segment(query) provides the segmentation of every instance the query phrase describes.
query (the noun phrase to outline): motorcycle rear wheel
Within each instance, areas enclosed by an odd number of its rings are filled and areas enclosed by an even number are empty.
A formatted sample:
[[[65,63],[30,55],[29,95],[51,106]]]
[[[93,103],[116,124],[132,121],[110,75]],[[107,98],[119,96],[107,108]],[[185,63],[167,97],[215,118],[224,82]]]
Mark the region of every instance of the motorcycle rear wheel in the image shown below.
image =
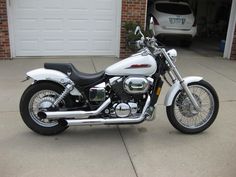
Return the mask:
[[[167,115],[170,122],[176,129],[183,133],[188,134],[194,134],[199,133],[205,130],[210,127],[215,120],[218,113],[219,107],[219,100],[217,94],[215,90],[207,81],[201,80],[201,81],[189,84],[188,86],[193,95],[198,103],[202,111],[197,112],[183,89],[177,93],[174,98],[172,105],[167,107],[166,108]]]
[[[40,119],[37,114],[40,110],[40,107],[45,107],[49,106],[63,91],[65,89],[61,86],[55,83],[51,82],[41,82],[37,83],[37,82],[34,84],[29,86],[24,92],[21,98],[20,105],[20,113],[22,118],[24,122],[30,129],[39,134],[44,135],[53,135],[58,134],[62,132],[69,127],[67,125],[64,120],[60,120],[50,121],[46,119]],[[70,104],[70,99],[66,97],[61,103],[59,103],[59,107],[65,107]]]

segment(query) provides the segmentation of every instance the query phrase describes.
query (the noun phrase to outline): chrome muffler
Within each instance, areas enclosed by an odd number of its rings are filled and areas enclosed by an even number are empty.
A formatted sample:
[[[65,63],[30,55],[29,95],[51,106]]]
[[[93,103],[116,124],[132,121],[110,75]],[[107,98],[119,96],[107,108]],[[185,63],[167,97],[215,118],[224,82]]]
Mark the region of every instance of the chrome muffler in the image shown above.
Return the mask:
[[[74,118],[74,119],[78,118],[83,119],[87,118],[91,116],[95,116],[102,112],[111,102],[111,100],[109,97],[97,110],[91,111],[60,111],[44,112],[40,112],[39,111],[38,116],[43,119],[57,120],[63,118],[63,119],[68,118]]]
[[[132,124],[139,123],[143,121],[149,116],[150,116],[146,111],[150,104],[150,96],[148,96],[148,97],[142,112],[140,116],[138,117],[119,118],[111,118],[103,119],[105,118],[87,119],[66,119],[68,126],[74,126],[91,125],[98,125],[115,124],[128,124],[128,123]]]
[[[146,118],[150,116],[147,110],[150,104],[151,99],[149,95],[148,97],[142,112],[139,117],[118,118],[90,118],[87,117],[91,116],[95,116],[102,112],[111,102],[111,100],[109,97],[97,110],[93,111],[68,111],[48,112],[39,112],[38,114],[40,118],[55,120],[62,118],[66,121],[68,126],[74,126],[91,125],[95,125],[114,124],[126,124],[130,123],[133,124],[141,122]]]

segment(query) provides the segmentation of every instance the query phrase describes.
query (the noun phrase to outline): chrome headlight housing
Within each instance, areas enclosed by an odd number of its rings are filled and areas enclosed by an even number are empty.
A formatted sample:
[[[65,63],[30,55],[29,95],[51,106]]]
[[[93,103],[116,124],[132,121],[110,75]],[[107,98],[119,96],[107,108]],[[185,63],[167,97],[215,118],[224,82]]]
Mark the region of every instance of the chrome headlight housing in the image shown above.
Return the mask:
[[[167,51],[167,53],[170,57],[173,63],[176,63],[177,59],[177,51],[174,49],[170,49],[172,50]]]

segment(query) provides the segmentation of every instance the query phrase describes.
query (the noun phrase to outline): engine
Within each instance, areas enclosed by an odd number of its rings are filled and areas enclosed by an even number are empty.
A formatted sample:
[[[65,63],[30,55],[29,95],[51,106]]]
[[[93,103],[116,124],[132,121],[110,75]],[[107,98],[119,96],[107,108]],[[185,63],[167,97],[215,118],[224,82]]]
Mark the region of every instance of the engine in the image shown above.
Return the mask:
[[[123,118],[131,116],[135,116],[138,111],[138,104],[136,103],[128,102],[130,103],[126,103],[122,102],[124,103],[117,103],[113,104],[112,108],[109,111],[109,112],[111,116],[112,117],[116,117]]]
[[[130,76],[125,78],[121,78],[117,77],[110,79],[110,83],[112,90],[114,94],[114,100],[113,98],[114,103],[111,109],[110,107],[110,115],[113,117],[126,118],[124,117],[134,116],[140,112],[146,100],[147,94],[148,91],[152,82],[151,77],[149,81],[147,78],[143,77],[134,76]]]
[[[112,105],[104,111],[106,115],[109,115],[109,117],[116,117],[123,118],[132,116],[134,117],[135,116],[142,111],[143,106],[146,101],[148,91],[153,82],[152,78],[141,77],[135,76],[130,76],[128,77],[114,77],[109,80],[110,90],[111,91],[106,91],[105,82],[104,84],[100,84],[90,89],[89,94],[90,101],[95,102],[100,102],[105,100],[107,95],[108,96],[112,98]],[[109,95],[106,94],[111,94]]]
[[[145,95],[148,91],[152,82],[153,82],[150,77],[148,81],[148,79],[144,77],[132,76],[124,78],[115,77],[110,79],[110,83],[111,87],[114,92],[120,99],[124,100],[128,100],[134,98],[139,98],[143,96],[144,93]]]

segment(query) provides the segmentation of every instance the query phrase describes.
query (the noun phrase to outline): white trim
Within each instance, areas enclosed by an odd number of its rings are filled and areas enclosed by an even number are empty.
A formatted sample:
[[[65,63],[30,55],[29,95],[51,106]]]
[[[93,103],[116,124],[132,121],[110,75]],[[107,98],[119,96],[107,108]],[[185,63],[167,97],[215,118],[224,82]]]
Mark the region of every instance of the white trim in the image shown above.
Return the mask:
[[[120,49],[121,33],[121,26],[122,10],[122,0],[117,0],[117,8],[115,9],[118,9],[117,14],[117,19],[116,26],[117,24],[116,30],[117,28],[116,35],[117,33],[116,38],[116,42],[117,40],[116,46],[117,44],[116,49],[116,57],[118,57],[119,59],[120,55]]]
[[[146,30],[147,23],[146,19],[147,21],[147,12],[148,4],[148,0],[146,0],[145,13],[144,27],[144,30]]]
[[[10,55],[11,58],[16,57],[15,52],[14,34],[14,28],[12,14],[12,7],[13,3],[9,1],[12,1],[10,0],[6,0],[7,8],[8,25],[9,40],[10,44],[10,53],[11,57]]]
[[[231,10],[229,23],[228,28],[226,40],[224,53],[223,57],[225,58],[230,59],[232,48],[233,41],[235,29],[236,21],[236,0],[232,0]]]

